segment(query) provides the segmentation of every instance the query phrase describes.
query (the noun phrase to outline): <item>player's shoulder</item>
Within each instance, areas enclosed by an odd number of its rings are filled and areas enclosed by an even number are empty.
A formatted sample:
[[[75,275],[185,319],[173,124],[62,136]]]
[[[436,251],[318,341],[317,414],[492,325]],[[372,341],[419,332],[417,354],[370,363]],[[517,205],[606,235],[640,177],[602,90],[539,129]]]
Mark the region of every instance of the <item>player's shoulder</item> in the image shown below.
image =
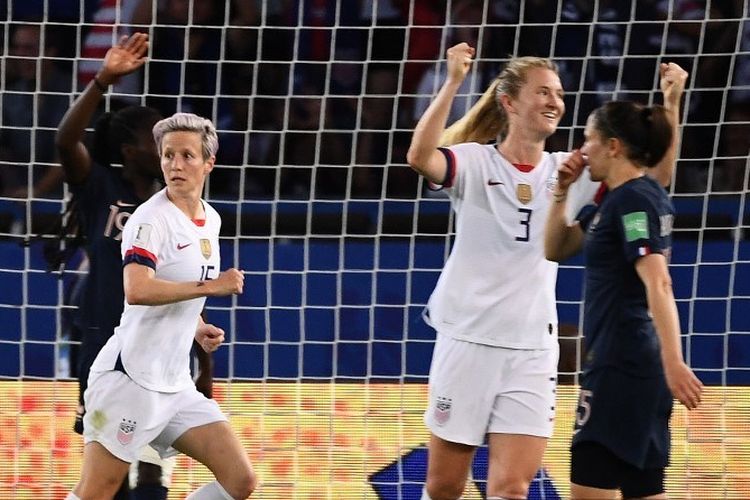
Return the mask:
[[[144,221],[151,221],[160,220],[164,215],[168,209],[169,200],[164,189],[154,194],[147,200],[138,206],[131,216],[132,220],[143,222]]]
[[[203,201],[204,208],[206,212],[206,216],[207,220],[212,221],[212,223],[220,225],[221,223],[221,217],[218,211],[209,203],[205,200],[201,200]]]
[[[616,204],[625,209],[631,210],[635,209],[663,211],[664,210],[670,210],[671,202],[668,195],[662,186],[657,182],[646,175],[632,180],[624,184],[610,193],[617,202]]]
[[[639,200],[643,202],[653,202],[669,198],[663,187],[658,182],[647,175],[644,175],[622,185],[621,196],[635,200]]]
[[[475,142],[466,142],[457,144],[447,147],[451,151],[456,154],[479,157],[484,156],[490,156],[496,152],[494,144],[482,144]]]

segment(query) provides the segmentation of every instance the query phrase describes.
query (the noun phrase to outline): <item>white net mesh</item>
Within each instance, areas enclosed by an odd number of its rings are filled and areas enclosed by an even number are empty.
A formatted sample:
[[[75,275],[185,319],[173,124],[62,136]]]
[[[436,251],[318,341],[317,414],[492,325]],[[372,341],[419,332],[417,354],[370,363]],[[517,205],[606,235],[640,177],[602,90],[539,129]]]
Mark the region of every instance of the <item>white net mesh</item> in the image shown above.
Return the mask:
[[[218,166],[209,179],[206,197],[223,215],[222,261],[247,272],[244,296],[209,301],[208,318],[231,334],[216,357],[217,399],[230,415],[263,479],[258,498],[419,498],[425,471],[427,433],[421,421],[434,334],[419,318],[450,248],[452,220],[447,199],[429,193],[404,161],[414,123],[442,82],[444,49],[461,39],[478,47],[477,61],[450,115],[460,117],[493,78],[509,55],[551,56],[560,64],[567,111],[558,133],[548,143],[549,150],[567,150],[580,144],[587,112],[612,97],[659,102],[657,63],[674,60],[690,71],[680,160],[671,191],[678,212],[672,270],[688,361],[709,388],[703,408],[688,415],[678,409],[673,420],[673,460],[667,489],[674,498],[749,498],[750,437],[744,423],[750,411],[750,246],[748,242],[748,138],[750,134],[750,24],[747,0],[696,2],[673,0],[626,2],[422,0],[251,1],[43,0],[0,5],[2,23],[0,175],[0,427],[0,493],[1,498],[62,498],[77,478],[81,444],[70,429],[76,400],[75,371],[78,339],[72,325],[81,258],[77,251],[63,273],[49,273],[43,243],[52,240],[67,194],[55,158],[54,132],[76,92],[91,79],[108,47],[123,34],[142,29],[151,35],[150,61],[141,72],[120,82],[105,96],[104,107],[112,110],[126,103],[148,104],[163,112],[192,111],[211,118],[221,133]],[[567,496],[568,451],[575,401],[575,386],[560,387],[557,426],[543,467],[530,492],[533,499]],[[579,362],[582,263],[575,259],[561,268],[558,289],[562,347],[561,382],[574,384]],[[172,490],[177,497],[205,481],[208,472],[181,458]],[[465,498],[480,498],[486,476],[486,451],[480,451]]]

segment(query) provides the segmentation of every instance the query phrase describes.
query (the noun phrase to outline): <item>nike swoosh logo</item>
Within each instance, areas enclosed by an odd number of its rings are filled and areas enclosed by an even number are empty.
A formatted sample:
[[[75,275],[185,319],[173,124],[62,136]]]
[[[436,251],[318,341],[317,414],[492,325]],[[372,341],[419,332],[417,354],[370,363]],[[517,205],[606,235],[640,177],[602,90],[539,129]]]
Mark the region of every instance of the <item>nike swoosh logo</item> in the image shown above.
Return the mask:
[[[487,185],[489,186],[502,185],[505,183],[501,181],[488,180]]]
[[[115,204],[120,207],[133,207],[137,205],[133,203],[127,203],[123,201],[118,199]]]
[[[182,245],[178,243],[177,246],[177,250],[181,250],[191,245],[193,243],[190,243]]]

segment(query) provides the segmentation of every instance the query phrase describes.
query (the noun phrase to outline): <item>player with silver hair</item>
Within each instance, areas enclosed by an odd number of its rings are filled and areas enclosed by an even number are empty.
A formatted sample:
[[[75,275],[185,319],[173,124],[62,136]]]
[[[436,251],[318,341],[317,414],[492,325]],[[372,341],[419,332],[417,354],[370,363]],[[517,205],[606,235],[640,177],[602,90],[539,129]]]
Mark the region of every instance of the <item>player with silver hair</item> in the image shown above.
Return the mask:
[[[221,222],[218,212],[201,198],[206,178],[213,169],[218,145],[215,128],[210,121],[192,114],[179,113],[156,123],[153,129],[166,187],[136,209],[126,224],[122,234],[123,282],[126,302],[119,325],[92,365],[85,401],[84,433],[85,443],[81,480],[66,499],[111,498],[143,446],[150,445],[163,457],[182,452],[208,467],[217,479],[188,495],[189,500],[221,500],[244,499],[255,489],[257,480],[248,456],[216,402],[197,391],[190,375],[189,354],[194,338],[207,353],[217,350],[225,338],[223,329],[204,323],[200,315],[207,296],[225,296],[243,293],[244,274],[235,267],[220,273],[219,233]]]
[[[216,130],[211,120],[196,115],[191,113],[175,113],[175,114],[156,123],[153,128],[153,136],[160,155],[161,153],[161,146],[163,137],[168,133],[181,131],[188,132],[194,132],[200,134],[203,158],[208,159],[215,156],[218,150],[218,138]]]

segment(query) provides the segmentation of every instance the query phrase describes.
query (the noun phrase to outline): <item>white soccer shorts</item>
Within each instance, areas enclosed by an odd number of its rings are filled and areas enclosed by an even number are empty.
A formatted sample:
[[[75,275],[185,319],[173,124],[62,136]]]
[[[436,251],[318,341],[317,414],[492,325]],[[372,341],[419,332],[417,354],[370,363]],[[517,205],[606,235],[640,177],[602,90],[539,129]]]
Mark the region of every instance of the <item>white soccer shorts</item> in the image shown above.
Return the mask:
[[[475,446],[482,445],[487,433],[518,434],[550,438],[554,425],[557,367],[559,349],[537,350],[509,349],[457,340],[445,335],[438,334],[429,375],[429,402],[424,417],[425,423],[433,434],[447,441]]]
[[[138,459],[141,451],[147,445],[151,445],[163,459],[178,453],[171,446],[176,439],[189,429],[218,421],[227,421],[216,402],[207,398],[193,387],[174,393],[162,393],[145,389],[134,382],[126,375],[119,371],[91,372],[88,387],[84,395],[86,410],[84,418],[84,442],[97,441],[119,459],[131,463]]]

